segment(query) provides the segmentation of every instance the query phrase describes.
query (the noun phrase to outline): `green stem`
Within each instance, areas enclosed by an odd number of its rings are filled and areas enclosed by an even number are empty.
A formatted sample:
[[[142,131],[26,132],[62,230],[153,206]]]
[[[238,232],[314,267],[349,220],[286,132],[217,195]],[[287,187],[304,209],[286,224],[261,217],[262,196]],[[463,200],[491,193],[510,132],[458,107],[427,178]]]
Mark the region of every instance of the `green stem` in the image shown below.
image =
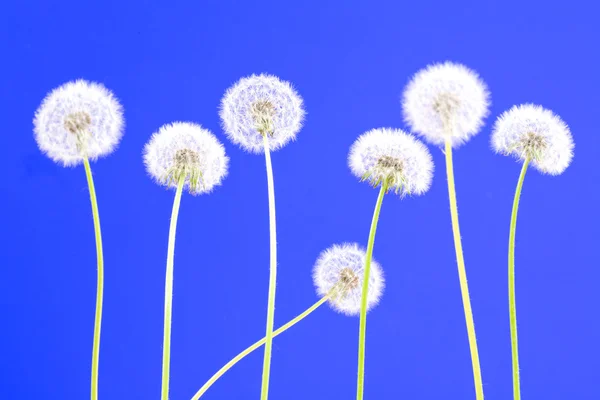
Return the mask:
[[[368,242],[365,263],[365,267],[362,290],[360,317],[359,335],[358,358],[357,389],[357,400],[363,400],[364,384],[365,347],[366,337],[366,319],[367,307],[368,287],[372,255],[379,216],[382,204],[383,198],[387,190],[387,180],[381,184],[381,187],[373,215]]]
[[[89,191],[93,217],[95,233],[97,260],[97,280],[96,303],[94,332],[92,357],[91,380],[91,399],[96,400],[98,397],[98,381],[99,359],[101,329],[103,298],[104,274],[103,251],[99,213],[94,183],[90,165],[86,156],[83,159]]]
[[[277,263],[276,230],[275,195],[274,188],[273,173],[268,138],[268,134],[264,132],[263,138],[268,186],[269,214],[270,240],[270,264],[269,285],[266,328],[265,343],[265,349],[263,363],[262,383],[261,392],[261,400],[268,400],[268,395],[273,334],[276,285]]]
[[[242,359],[265,343],[267,338],[262,338],[236,356],[226,364],[206,382],[194,396],[191,400],[198,400],[220,377]],[[330,299],[331,293],[323,297],[318,301],[302,313],[278,329],[273,332],[273,337],[275,337],[282,333],[303,319],[323,304]]]
[[[470,299],[461,239],[459,224],[456,195],[453,166],[451,141],[448,138],[445,143],[445,153],[447,176],[450,207],[453,233],[460,285],[470,350],[476,395],[476,400],[484,400],[483,388],[480,364],[476,338],[474,322]]]
[[[177,223],[183,187],[186,175],[182,174],[179,179],[173,204],[169,234],[167,261],[166,269],[165,290],[164,313],[164,327],[163,350],[162,373],[162,383],[161,400],[168,400],[170,371],[170,356],[171,334],[172,312],[173,282],[174,260],[174,253]]]
[[[514,400],[520,400],[520,379],[519,370],[518,345],[516,307],[515,286],[515,244],[517,217],[520,197],[524,180],[528,166],[531,160],[530,158],[526,158],[521,171],[514,198],[512,212],[510,227],[508,255],[508,271],[509,303],[510,326],[511,338],[512,360],[513,386],[513,394]]]

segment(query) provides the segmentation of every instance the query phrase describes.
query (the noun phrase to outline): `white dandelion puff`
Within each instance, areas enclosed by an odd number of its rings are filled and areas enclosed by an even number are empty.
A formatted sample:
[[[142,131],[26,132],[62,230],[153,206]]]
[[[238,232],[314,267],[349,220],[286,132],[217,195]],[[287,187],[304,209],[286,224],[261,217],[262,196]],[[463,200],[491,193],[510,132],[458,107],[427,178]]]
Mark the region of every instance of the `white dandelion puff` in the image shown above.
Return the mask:
[[[358,315],[361,309],[362,287],[366,255],[365,251],[356,243],[345,243],[340,245],[333,245],[319,255],[313,270],[313,279],[318,295],[324,296],[334,291],[329,303],[335,310],[347,315]],[[380,266],[375,260],[371,260],[371,267],[369,277],[367,301],[367,311],[377,305],[384,291],[385,281],[383,273]]]
[[[228,159],[223,146],[211,132],[194,123],[181,122],[163,125],[158,132],[154,133],[144,149],[144,161],[147,171],[159,184],[176,189],[180,178],[184,177],[184,188],[192,194],[201,194],[211,192],[215,186],[220,185],[228,170]]]
[[[486,85],[474,71],[460,64],[446,62],[429,66],[416,73],[407,86],[403,94],[402,102],[404,119],[411,129],[422,136],[433,145],[444,145],[448,137],[453,147],[457,147],[479,132],[483,125],[485,117],[489,114],[490,95]]]
[[[45,98],[36,112],[34,120],[34,135],[39,148],[53,160],[66,166],[74,166],[83,162],[84,157],[93,160],[111,153],[117,146],[123,135],[124,124],[122,107],[111,91],[100,84],[83,80],[76,80],[62,85],[49,93]]]
[[[264,153],[263,134],[269,134],[269,151],[275,151],[282,147],[295,138],[302,126],[305,113],[302,99],[289,83],[274,76],[262,74],[243,78],[227,90],[221,102],[220,113],[223,128],[229,139],[251,153]]]
[[[551,111],[537,105],[529,104],[514,106],[498,118],[494,126],[491,141],[493,149],[498,153],[505,155],[511,155],[522,161],[529,159],[533,167],[543,173],[554,175],[561,174],[569,165],[573,157],[573,151],[574,145],[571,133],[565,122]]]
[[[385,128],[377,128],[360,135],[351,147],[348,158],[348,164],[353,174],[362,180],[368,180],[375,187],[386,182],[388,189],[393,190],[402,196],[409,194],[419,195],[424,193],[430,188],[434,166],[430,152],[424,144],[412,136],[399,129]]]

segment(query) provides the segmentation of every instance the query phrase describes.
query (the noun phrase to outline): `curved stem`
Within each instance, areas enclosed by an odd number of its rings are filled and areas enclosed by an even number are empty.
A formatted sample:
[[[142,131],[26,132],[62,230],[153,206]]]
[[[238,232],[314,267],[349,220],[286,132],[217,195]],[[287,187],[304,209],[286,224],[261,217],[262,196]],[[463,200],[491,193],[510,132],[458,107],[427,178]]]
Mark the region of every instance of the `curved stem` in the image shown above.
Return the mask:
[[[365,345],[366,339],[366,317],[367,307],[368,287],[370,272],[371,262],[375,238],[377,226],[383,198],[387,190],[387,183],[385,180],[381,185],[381,187],[373,215],[367,247],[365,263],[365,267],[362,290],[360,317],[359,335],[358,358],[357,389],[357,400],[363,400],[364,384]]]
[[[472,312],[463,253],[459,224],[456,196],[453,166],[451,141],[448,138],[445,143],[445,153],[447,176],[450,207],[453,233],[460,285],[463,305],[470,349],[476,396],[476,400],[483,400],[484,398],[481,371],[475,331],[474,321]]]
[[[520,197],[525,176],[528,166],[531,160],[527,158],[522,167],[514,198],[511,218],[509,238],[508,259],[508,275],[509,297],[509,305],[510,327],[511,339],[512,361],[513,385],[513,394],[514,400],[520,400],[520,379],[519,370],[518,345],[516,307],[515,286],[515,244],[517,217]]]
[[[91,380],[91,399],[96,400],[98,397],[98,381],[99,359],[102,314],[103,298],[104,273],[103,253],[100,220],[95,189],[90,164],[86,156],[83,159],[89,191],[93,217],[95,233],[97,260],[97,280],[96,303],[94,332],[92,357]]]
[[[191,400],[198,400],[220,377],[238,362],[252,352],[258,348],[266,342],[266,338],[263,338],[256,342],[243,351],[241,352],[225,365],[206,382],[194,396]],[[282,333],[303,319],[331,298],[331,293],[323,297],[313,305],[296,317],[278,329],[273,332],[273,337],[275,337]]]
[[[269,285],[266,328],[265,343],[265,349],[263,363],[262,383],[261,392],[261,400],[268,400],[268,395],[273,332],[276,285],[277,263],[276,230],[276,224],[275,201],[273,173],[268,140],[268,134],[264,132],[263,138],[268,186],[269,214],[270,240],[270,264]]]
[[[174,253],[177,223],[183,186],[185,181],[185,176],[183,173],[179,179],[174,200],[172,211],[169,234],[168,249],[166,270],[165,289],[164,314],[163,360],[162,363],[162,379],[161,400],[168,400],[170,371],[170,356],[171,334],[172,310],[173,284],[174,258]]]

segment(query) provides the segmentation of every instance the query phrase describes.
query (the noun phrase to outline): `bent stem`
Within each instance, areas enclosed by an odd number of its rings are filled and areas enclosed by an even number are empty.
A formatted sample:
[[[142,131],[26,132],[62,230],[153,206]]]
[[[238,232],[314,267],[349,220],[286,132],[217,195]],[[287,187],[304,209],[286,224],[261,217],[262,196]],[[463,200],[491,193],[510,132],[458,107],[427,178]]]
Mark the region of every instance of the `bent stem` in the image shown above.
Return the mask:
[[[225,365],[206,382],[194,396],[191,400],[198,400],[220,377],[242,359],[265,343],[266,341],[266,336],[241,352]],[[273,332],[273,337],[277,336],[293,326],[299,322],[331,298],[332,292],[330,292],[302,313],[278,329]]]
[[[261,400],[268,400],[268,395],[273,332],[276,285],[277,263],[276,232],[275,200],[273,174],[270,152],[267,133],[262,133],[265,153],[265,158],[268,187],[269,213],[270,241],[270,264],[269,285],[266,328],[265,343],[265,349],[263,363],[262,383],[261,392]]]
[[[92,173],[88,158],[84,157],[83,159],[89,191],[90,199],[92,210],[94,224],[97,260],[97,282],[96,303],[92,358],[91,379],[91,399],[96,400],[98,397],[98,380],[99,358],[103,298],[104,272],[103,253],[100,220],[95,189]]]
[[[452,225],[455,248],[461,292],[467,330],[471,356],[473,373],[477,400],[483,400],[484,398],[481,371],[475,331],[474,321],[472,312],[463,253],[459,224],[456,195],[453,166],[452,153],[452,147],[450,139],[446,139],[445,146],[445,155],[449,197]]]
[[[522,167],[515,194],[513,204],[510,227],[508,255],[508,275],[509,297],[509,307],[510,325],[511,339],[512,361],[513,385],[513,394],[514,400],[520,400],[520,377],[519,370],[518,345],[516,307],[515,284],[515,244],[517,217],[520,197],[526,172],[531,159],[527,157]]]
[[[358,356],[357,391],[357,400],[363,400],[364,384],[365,345],[366,339],[366,317],[367,307],[368,287],[370,272],[371,262],[375,238],[377,226],[383,198],[387,190],[388,181],[382,182],[381,187],[373,215],[367,247],[365,263],[365,267],[362,290],[360,317],[359,335]]]
[[[162,364],[162,383],[161,400],[168,400],[170,369],[170,355],[171,333],[172,311],[173,283],[174,257],[174,253],[177,223],[183,186],[185,181],[185,174],[182,174],[179,179],[173,204],[169,234],[167,261],[166,269],[165,290],[164,315],[163,359]]]

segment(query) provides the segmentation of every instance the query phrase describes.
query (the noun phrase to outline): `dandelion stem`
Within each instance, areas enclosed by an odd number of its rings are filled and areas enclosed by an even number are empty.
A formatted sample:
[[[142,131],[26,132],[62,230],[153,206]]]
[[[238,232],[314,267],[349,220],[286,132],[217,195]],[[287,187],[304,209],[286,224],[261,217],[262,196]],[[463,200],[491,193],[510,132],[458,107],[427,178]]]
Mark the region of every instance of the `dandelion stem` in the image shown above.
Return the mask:
[[[510,328],[511,338],[512,362],[513,384],[513,394],[514,400],[520,400],[520,377],[519,370],[518,345],[516,307],[515,286],[515,244],[517,217],[520,198],[523,184],[527,169],[531,160],[528,156],[523,164],[517,186],[514,198],[511,218],[509,238],[508,259],[508,277]]]
[[[262,384],[261,391],[261,400],[268,400],[268,395],[273,334],[276,285],[277,263],[276,230],[275,195],[272,166],[268,138],[268,133],[263,133],[263,138],[268,186],[269,214],[270,240],[270,264],[269,285],[266,328],[264,357],[263,362]]]
[[[173,284],[174,258],[176,231],[178,217],[183,187],[186,176],[184,173],[179,178],[173,205],[170,225],[168,247],[165,284],[164,319],[163,354],[162,369],[162,381],[161,400],[168,400],[170,371],[170,356],[171,334],[172,310]]]
[[[198,400],[217,380],[238,362],[265,343],[266,341],[266,337],[256,342],[243,351],[241,352],[225,365],[206,382],[194,396],[191,400]],[[278,329],[273,332],[273,337],[275,337],[287,330],[306,317],[331,298],[332,291],[330,292],[302,313]]]
[[[451,216],[453,233],[460,285],[466,323],[471,356],[476,395],[476,400],[483,400],[484,398],[480,364],[476,338],[474,322],[470,300],[460,232],[453,167],[452,150],[451,140],[448,138],[445,143],[445,153],[448,188]]]
[[[368,287],[370,272],[371,262],[375,238],[377,226],[383,198],[387,190],[388,184],[387,180],[383,180],[373,215],[367,247],[365,263],[365,267],[362,290],[360,317],[358,356],[357,391],[357,400],[363,400],[364,384],[365,345],[366,339],[366,317],[367,307]]]
[[[99,213],[94,183],[90,165],[86,156],[83,159],[89,191],[93,217],[95,233],[97,260],[97,280],[96,303],[94,332],[92,357],[91,380],[91,399],[96,400],[98,397],[98,381],[99,359],[103,298],[104,274],[103,251]]]

